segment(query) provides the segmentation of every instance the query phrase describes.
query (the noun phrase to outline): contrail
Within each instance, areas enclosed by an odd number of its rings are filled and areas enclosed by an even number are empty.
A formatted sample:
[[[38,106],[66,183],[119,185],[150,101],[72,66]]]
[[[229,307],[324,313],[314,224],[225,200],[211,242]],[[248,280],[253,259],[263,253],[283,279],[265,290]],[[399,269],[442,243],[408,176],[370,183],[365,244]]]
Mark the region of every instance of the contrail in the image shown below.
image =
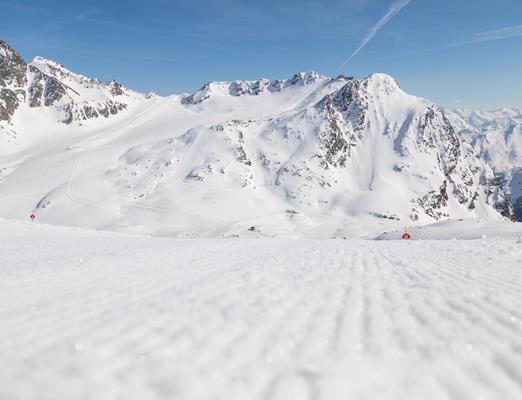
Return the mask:
[[[492,31],[482,32],[477,35],[478,38],[477,41],[489,41],[493,40],[506,39],[522,36],[522,25],[518,25],[516,26],[512,26]]]
[[[359,53],[367,44],[378,32],[383,26],[402,10],[411,0],[401,0],[392,4],[389,10],[377,23],[368,33],[359,46],[353,53],[339,68],[340,70]]]

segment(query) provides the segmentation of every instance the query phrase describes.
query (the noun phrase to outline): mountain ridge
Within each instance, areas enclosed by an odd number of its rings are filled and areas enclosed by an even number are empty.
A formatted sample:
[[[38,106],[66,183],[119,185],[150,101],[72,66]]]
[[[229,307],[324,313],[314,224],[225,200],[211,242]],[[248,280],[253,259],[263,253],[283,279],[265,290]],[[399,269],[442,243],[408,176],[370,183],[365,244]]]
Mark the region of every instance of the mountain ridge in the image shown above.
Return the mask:
[[[58,63],[39,57],[26,65],[6,50],[18,69],[11,68],[11,82],[17,83],[22,107],[12,112],[12,129],[20,128],[11,142],[28,135],[28,128],[18,124],[24,109],[31,109],[31,120],[51,108],[48,137],[52,138],[58,124],[62,124],[63,146],[76,152],[39,154],[31,140],[17,150],[31,153],[27,166],[60,157],[63,168],[71,170],[65,177],[58,169],[39,197],[26,202],[25,206],[50,222],[67,223],[73,218],[70,213],[81,205],[96,217],[85,223],[117,229],[138,225],[147,230],[181,234],[189,230],[223,232],[246,229],[247,221],[262,220],[266,230],[301,232],[316,231],[326,224],[337,231],[347,224],[369,218],[376,224],[386,221],[416,224],[451,218],[514,219],[514,213],[505,187],[474,145],[463,139],[462,126],[452,114],[428,100],[405,93],[391,76],[377,72],[359,80],[342,76],[330,78],[312,71],[297,74],[285,80],[210,82],[194,93],[166,96],[150,96],[130,90],[116,81],[105,83],[73,73]],[[0,165],[0,190],[7,189],[16,198],[16,177],[24,171],[24,167],[4,168]],[[137,216],[145,213],[176,220],[175,226],[150,227],[151,221]],[[21,214],[22,205],[12,208]]]

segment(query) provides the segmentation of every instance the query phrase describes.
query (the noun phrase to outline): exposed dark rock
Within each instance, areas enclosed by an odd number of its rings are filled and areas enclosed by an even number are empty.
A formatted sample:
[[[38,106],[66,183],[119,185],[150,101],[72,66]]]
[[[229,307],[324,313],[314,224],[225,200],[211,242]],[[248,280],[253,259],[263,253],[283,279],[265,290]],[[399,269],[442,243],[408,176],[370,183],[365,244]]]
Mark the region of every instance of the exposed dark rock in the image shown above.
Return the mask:
[[[487,203],[492,205],[501,215],[508,219],[515,222],[517,218],[513,204],[511,204],[508,192],[502,177],[500,176],[496,176],[493,178],[489,179],[484,182],[487,199]]]
[[[109,85],[109,91],[111,95],[116,96],[120,96],[125,94],[125,93],[121,84],[118,82],[114,80],[112,80]]]
[[[474,210],[476,206],[475,203],[479,196],[479,193],[477,192],[475,192],[468,207],[468,208],[470,211]]]
[[[322,104],[326,113],[327,124],[319,133],[319,142],[322,153],[320,157],[324,159],[321,162],[321,166],[327,170],[330,166],[336,167],[337,166],[345,167],[347,158],[350,156],[350,138],[347,138],[339,124],[339,119],[340,115],[336,112],[331,98],[327,97]]]
[[[418,204],[426,214],[435,219],[438,220],[444,217],[449,217],[448,213],[444,209],[447,205],[448,199],[449,199],[447,191],[447,181],[444,181],[443,185],[439,189],[438,191],[433,191],[425,195],[425,196],[416,200]]]
[[[455,169],[461,155],[460,140],[450,122],[439,108],[431,106],[421,118],[419,122],[417,141],[419,147],[429,148],[437,150],[439,163],[442,170],[446,176],[450,175]]]
[[[242,145],[239,145],[235,147],[235,154],[236,160],[247,166],[252,166],[252,162],[251,161],[247,156],[245,151]]]
[[[79,84],[87,88],[103,87],[99,81],[74,74],[58,64],[37,57],[34,63],[27,65],[23,59],[8,45],[0,39],[0,121],[10,122],[11,118],[20,105],[25,102],[30,108],[45,107],[54,107],[62,113],[59,122],[68,124],[102,116],[107,118],[127,108],[126,104],[108,99],[106,103],[82,103],[80,94],[66,84],[62,80],[75,80]],[[116,81],[112,81],[109,85],[109,91],[112,96],[120,96],[125,94],[124,88]]]
[[[26,75],[27,65],[17,52],[13,49],[4,41],[0,39],[0,121],[10,121],[12,116],[19,106],[19,104],[25,101],[25,92],[24,87],[27,81]]]
[[[0,121],[9,121],[19,105],[19,101],[17,96],[15,92],[11,90],[7,89],[0,89]]]
[[[68,96],[67,91],[67,87],[55,78],[43,73],[37,68],[33,66],[29,66],[29,70],[32,75],[32,79],[28,89],[28,100],[30,107],[37,107],[44,106],[48,107],[53,106],[63,98]]]
[[[26,83],[26,69],[27,65],[20,55],[4,41],[0,38],[0,87],[4,87],[10,84],[21,87]]]
[[[371,215],[377,218],[384,219],[394,220],[398,221],[401,219],[395,215],[391,215],[385,214],[380,213],[370,212],[370,216]]]

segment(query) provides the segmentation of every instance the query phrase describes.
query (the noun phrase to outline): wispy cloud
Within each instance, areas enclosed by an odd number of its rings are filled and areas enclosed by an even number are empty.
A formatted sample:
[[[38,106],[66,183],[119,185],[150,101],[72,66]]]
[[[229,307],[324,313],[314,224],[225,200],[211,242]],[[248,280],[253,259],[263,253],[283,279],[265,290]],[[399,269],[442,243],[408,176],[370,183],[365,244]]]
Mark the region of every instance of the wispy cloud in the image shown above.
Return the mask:
[[[455,42],[443,44],[441,45],[403,52],[398,52],[382,57],[389,58],[394,58],[402,56],[426,53],[472,45],[485,42],[509,39],[511,38],[522,37],[522,25],[516,25],[518,26],[513,26],[490,31],[487,31],[476,33],[468,38]]]
[[[100,14],[95,11],[87,11],[74,14],[65,15],[59,16],[60,17],[45,22],[44,29],[51,31],[59,31],[68,26],[76,24],[83,23],[87,24],[96,21],[92,18]]]
[[[357,55],[385,25],[388,22],[400,12],[411,0],[401,0],[393,3],[388,11],[372,28],[367,34],[361,43],[351,55],[344,63],[340,65],[339,69],[341,69]]]
[[[477,34],[476,41],[486,41],[506,39],[516,37],[522,36],[522,25],[516,25],[518,26],[513,26],[491,31],[482,32]]]
[[[445,49],[464,46],[485,42],[490,41],[502,40],[507,39],[518,37],[522,37],[522,25],[518,25],[516,26],[512,26],[490,31],[486,31],[477,33],[469,39],[451,43],[444,45],[431,48],[424,50],[429,51]]]

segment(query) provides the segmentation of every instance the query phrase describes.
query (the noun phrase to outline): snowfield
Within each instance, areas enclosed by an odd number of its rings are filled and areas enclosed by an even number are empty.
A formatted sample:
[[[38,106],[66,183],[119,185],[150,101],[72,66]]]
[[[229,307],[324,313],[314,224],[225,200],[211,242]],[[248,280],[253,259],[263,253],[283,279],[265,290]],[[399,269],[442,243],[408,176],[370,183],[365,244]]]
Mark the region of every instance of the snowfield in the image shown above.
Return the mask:
[[[522,241],[518,237],[521,230],[501,239],[412,241],[249,239],[175,239],[142,237],[0,220],[0,400],[262,399],[266,400],[343,399],[522,399]]]

